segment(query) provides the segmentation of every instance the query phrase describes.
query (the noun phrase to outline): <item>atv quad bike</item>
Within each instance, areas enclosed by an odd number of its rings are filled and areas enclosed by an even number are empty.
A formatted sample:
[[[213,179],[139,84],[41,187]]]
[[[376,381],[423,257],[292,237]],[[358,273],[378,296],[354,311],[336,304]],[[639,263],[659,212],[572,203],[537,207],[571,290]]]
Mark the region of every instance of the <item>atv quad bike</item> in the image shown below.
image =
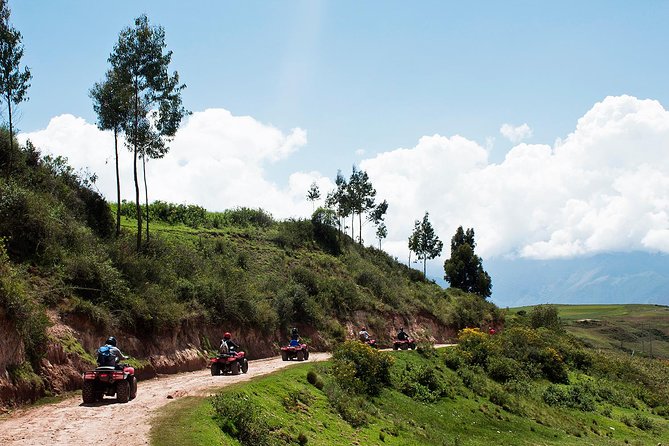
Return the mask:
[[[414,338],[409,338],[405,340],[394,339],[393,348],[395,350],[402,349],[400,350],[415,349],[416,347],[416,342]]]
[[[121,364],[117,366],[101,366],[91,371],[87,371],[82,374],[83,379],[82,394],[83,403],[90,404],[100,401],[106,396],[115,396],[118,403],[126,403],[130,400],[136,398],[137,388],[137,382],[134,368],[126,364]]]
[[[240,373],[247,373],[248,369],[248,361],[243,351],[226,354],[220,354],[216,357],[210,360],[211,375],[216,376],[222,374],[228,374],[237,375]]]
[[[292,345],[281,347],[281,356],[283,361],[294,360],[301,361],[308,360],[309,356],[309,350],[307,344],[299,344],[297,345]]]
[[[377,344],[376,345],[376,340],[370,338],[365,341],[360,341],[366,344],[375,349],[377,349],[379,348]]]

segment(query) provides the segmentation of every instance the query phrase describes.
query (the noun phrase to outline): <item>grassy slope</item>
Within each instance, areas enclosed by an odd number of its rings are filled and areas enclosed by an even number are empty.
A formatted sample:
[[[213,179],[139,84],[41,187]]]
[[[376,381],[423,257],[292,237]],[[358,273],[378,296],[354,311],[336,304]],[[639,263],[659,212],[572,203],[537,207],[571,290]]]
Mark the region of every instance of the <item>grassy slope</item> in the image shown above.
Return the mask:
[[[556,305],[561,319],[565,326],[567,331],[581,339],[593,348],[621,350],[630,353],[650,355],[652,346],[652,354],[657,357],[664,358],[669,358],[669,307],[656,305],[628,304],[615,304],[611,305]],[[532,307],[518,307],[509,310],[511,316],[522,310],[529,312]],[[591,322],[579,322],[587,319],[594,320]]]
[[[225,392],[243,391],[261,404],[270,424],[285,438],[297,439],[300,433],[305,434],[309,445],[471,445],[584,445],[655,444],[669,440],[668,422],[659,417],[651,416],[657,427],[654,431],[646,432],[623,424],[619,419],[624,415],[632,416],[631,410],[615,408],[608,418],[599,411],[588,412],[550,407],[530,397],[518,397],[518,404],[531,415],[525,416],[512,413],[494,404],[488,399],[477,395],[465,387],[454,372],[446,368],[438,357],[428,360],[413,352],[395,352],[394,372],[406,367],[407,363],[420,364],[431,363],[436,365],[441,378],[450,384],[447,396],[432,404],[418,402],[393,389],[385,389],[380,396],[372,400],[376,411],[367,427],[353,428],[331,409],[324,393],[306,382],[306,371],[318,366],[305,364],[240,385],[225,388]],[[207,399],[189,398],[168,405],[155,421],[151,433],[153,446],[179,444],[185,446],[217,444],[238,445],[237,441],[222,433],[212,418],[213,410]],[[299,391],[308,392],[311,402],[307,404],[285,405],[284,398]],[[538,388],[547,385],[539,383]]]

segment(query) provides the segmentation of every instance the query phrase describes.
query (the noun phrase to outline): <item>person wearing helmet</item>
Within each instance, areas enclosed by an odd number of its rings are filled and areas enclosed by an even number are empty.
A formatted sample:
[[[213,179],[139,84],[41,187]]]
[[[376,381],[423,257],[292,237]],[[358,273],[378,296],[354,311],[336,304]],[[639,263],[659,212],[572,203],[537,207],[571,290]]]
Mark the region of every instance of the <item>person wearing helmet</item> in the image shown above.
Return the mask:
[[[291,331],[291,339],[289,345],[292,346],[299,346],[300,342],[300,338],[299,335],[298,330],[295,326]]]
[[[120,361],[128,359],[122,353],[117,347],[117,342],[115,336],[110,336],[105,342],[105,344],[98,349],[97,353],[97,360],[98,366],[112,366],[117,367]]]
[[[240,346],[232,340],[231,333],[225,332],[223,337],[220,348],[221,353],[226,354],[233,354],[240,349]]]
[[[400,327],[399,331],[397,334],[397,339],[400,340],[404,341],[409,339],[409,335],[404,331],[403,327]]]
[[[366,329],[367,328],[363,326],[359,332],[358,334],[360,341],[365,342],[366,342],[369,340],[370,336]]]

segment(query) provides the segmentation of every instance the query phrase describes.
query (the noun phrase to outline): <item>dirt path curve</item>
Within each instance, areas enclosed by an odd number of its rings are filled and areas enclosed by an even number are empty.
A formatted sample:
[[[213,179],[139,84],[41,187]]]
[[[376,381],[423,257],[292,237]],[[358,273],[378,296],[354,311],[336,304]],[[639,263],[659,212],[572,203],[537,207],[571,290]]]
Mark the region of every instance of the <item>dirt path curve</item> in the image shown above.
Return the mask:
[[[61,446],[74,446],[105,445],[111,442],[135,445],[149,445],[150,422],[156,410],[177,398],[185,396],[204,395],[215,389],[270,373],[299,362],[284,362],[278,357],[265,359],[249,361],[249,373],[236,376],[211,376],[209,369],[186,373],[162,376],[155,379],[139,382],[137,397],[126,404],[117,404],[115,399],[106,399],[102,402],[91,405],[83,405],[80,396],[67,399],[58,403],[18,411],[7,418],[0,420],[0,446],[33,446],[38,445]],[[310,353],[309,362],[329,360],[330,353]],[[451,345],[434,345],[437,348]]]
[[[33,446],[37,445],[64,446],[105,445],[113,442],[134,445],[149,445],[150,420],[154,415],[156,410],[177,398],[189,395],[203,395],[214,389],[234,383],[248,380],[256,376],[264,375],[298,362],[285,362],[277,357],[266,359],[250,361],[248,373],[235,376],[211,376],[209,369],[160,377],[155,379],[139,382],[137,397],[126,404],[117,404],[114,399],[106,399],[102,402],[91,405],[83,405],[80,396],[71,398],[55,404],[20,410],[0,422],[0,446]],[[312,353],[308,362],[328,360],[330,353]]]

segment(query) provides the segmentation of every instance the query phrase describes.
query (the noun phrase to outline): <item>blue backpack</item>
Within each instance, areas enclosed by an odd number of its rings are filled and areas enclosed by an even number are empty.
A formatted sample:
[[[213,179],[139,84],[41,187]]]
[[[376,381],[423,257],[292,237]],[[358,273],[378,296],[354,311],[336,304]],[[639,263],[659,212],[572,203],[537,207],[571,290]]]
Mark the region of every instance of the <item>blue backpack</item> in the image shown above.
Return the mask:
[[[115,366],[116,359],[111,350],[111,346],[105,345],[100,347],[97,351],[97,361],[99,366]]]

